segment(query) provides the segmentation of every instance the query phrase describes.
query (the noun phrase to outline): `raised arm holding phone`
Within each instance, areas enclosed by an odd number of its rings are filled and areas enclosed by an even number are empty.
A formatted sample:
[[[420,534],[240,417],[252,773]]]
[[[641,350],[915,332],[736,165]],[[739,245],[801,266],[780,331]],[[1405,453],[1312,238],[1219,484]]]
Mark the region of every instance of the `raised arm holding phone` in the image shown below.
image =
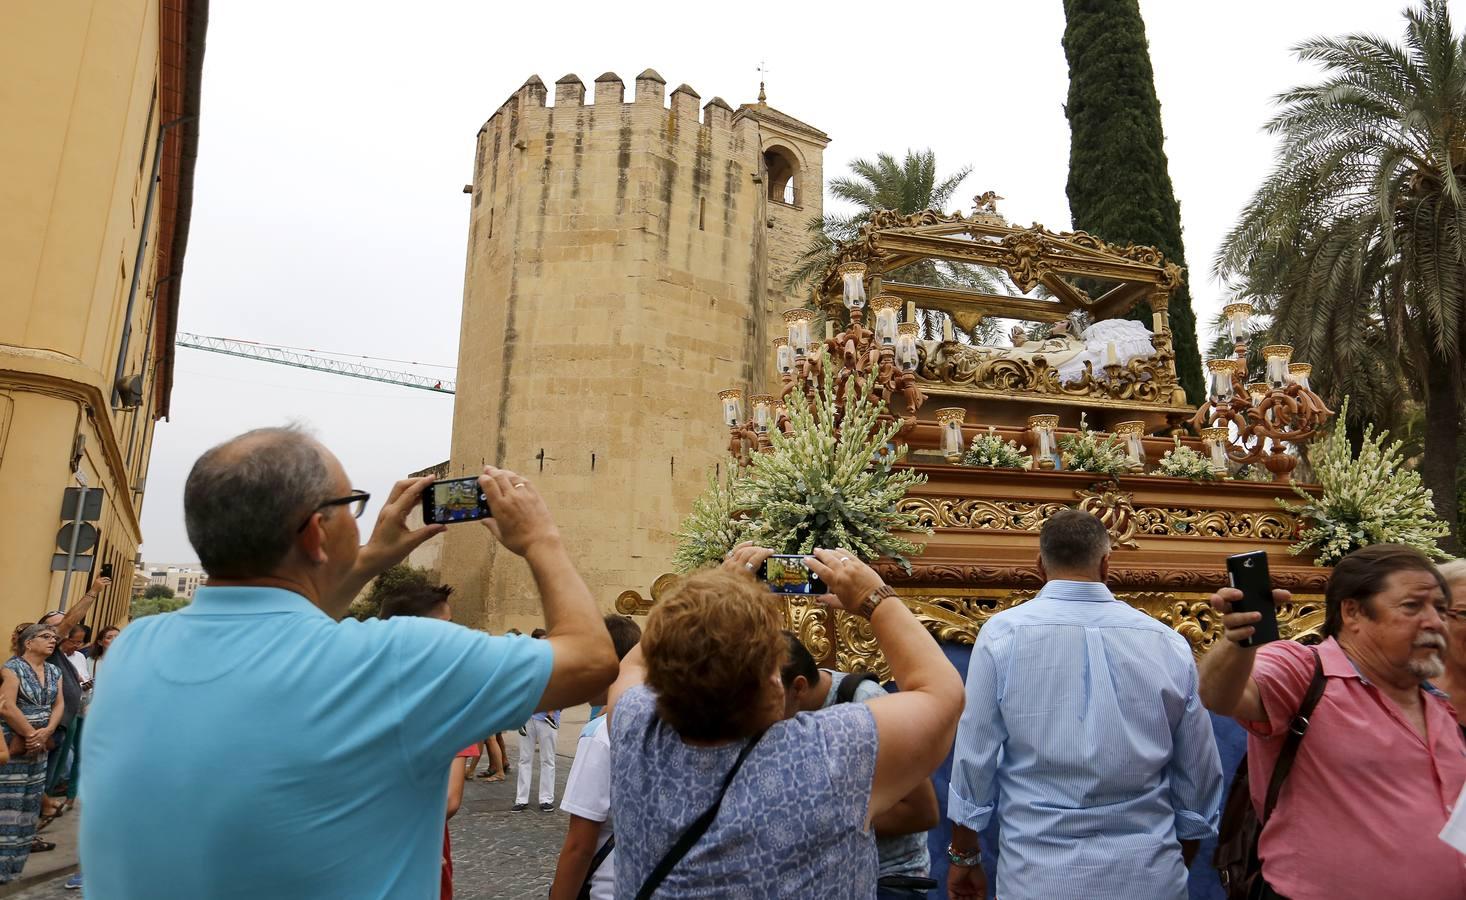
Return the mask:
[[[82,740],[90,768],[80,844],[89,887],[119,898],[381,898],[430,895],[438,885],[450,758],[485,735],[517,726],[536,710],[582,703],[605,688],[616,674],[616,657],[592,597],[574,570],[543,501],[524,477],[490,466],[478,481],[495,502],[489,530],[508,550],[527,559],[542,594],[550,642],[500,638],[425,617],[337,621],[365,584],[444,528],[440,523],[409,529],[406,519],[433,479],[406,479],[395,484],[364,547],[356,523],[370,495],[353,487],[340,461],[317,441],[293,427],[251,431],[208,451],[194,465],[185,484],[184,511],[189,537],[210,580],[184,610],[135,622],[112,644]]]
[[[1412,547],[1380,543],[1357,550],[1335,563],[1325,590],[1323,638],[1315,647],[1288,640],[1254,643],[1267,612],[1248,607],[1242,586],[1219,589],[1210,602],[1221,615],[1225,633],[1200,663],[1200,693],[1208,709],[1233,718],[1248,732],[1249,789],[1262,826],[1256,850],[1262,862],[1254,896],[1308,900],[1397,896],[1406,882],[1412,897],[1466,897],[1466,866],[1457,852],[1437,838],[1466,777],[1466,745],[1449,701],[1430,682],[1441,674],[1447,585],[1429,559]],[[1272,601],[1280,606],[1293,600],[1288,591],[1272,590]]]
[[[902,800],[942,762],[962,706],[961,679],[934,641],[872,569],[846,550],[819,550],[802,561],[834,593],[821,599],[869,621],[902,692],[863,703],[842,704],[785,719],[781,666],[787,653],[781,602],[757,576],[773,551],[746,545],[736,548],[720,569],[695,573],[678,584],[652,608],[640,645],[627,656],[610,695],[612,796],[617,831],[616,896],[720,896],[733,886],[750,896],[792,896],[811,884],[869,885],[873,893],[877,876],[870,820]]]

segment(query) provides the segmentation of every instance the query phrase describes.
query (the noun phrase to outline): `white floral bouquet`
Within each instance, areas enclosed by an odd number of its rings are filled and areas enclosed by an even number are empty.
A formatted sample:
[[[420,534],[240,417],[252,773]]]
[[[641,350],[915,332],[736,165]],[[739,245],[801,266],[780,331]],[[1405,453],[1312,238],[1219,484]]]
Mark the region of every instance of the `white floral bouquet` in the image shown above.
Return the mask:
[[[994,426],[989,426],[987,433],[978,435],[973,438],[962,460],[962,465],[976,467],[1026,469],[1032,463],[1032,457],[1024,453],[1024,449],[1014,441],[1004,439],[997,434]]]
[[[1181,444],[1180,437],[1176,437],[1174,447],[1164,453],[1157,466],[1161,474],[1172,477],[1201,481],[1215,480],[1217,476],[1207,456]]]
[[[884,404],[869,393],[857,393],[853,377],[845,385],[843,406],[835,380],[835,366],[829,366],[812,404],[803,403],[796,394],[787,409],[790,432],[769,431],[771,450],[754,454],[735,488],[735,506],[750,517],[743,537],[782,553],[807,553],[816,547],[849,549],[868,562],[887,555],[909,569],[906,556],[920,552],[920,546],[895,534],[899,531],[930,534],[930,529],[918,524],[916,514],[898,509],[909,488],[927,479],[912,469],[895,470],[894,464],[905,456],[908,447],[891,442],[904,423],[898,417],[881,422]]]
[[[678,545],[673,558],[674,566],[679,573],[687,573],[703,567],[721,562],[736,544],[742,541],[746,523],[739,515],[734,500],[735,491],[739,477],[737,460],[729,456],[720,467],[724,476],[719,478],[716,471],[709,472],[707,490],[695,500],[692,511],[684,521],[677,535]]]
[[[1300,504],[1277,500],[1289,511],[1307,518],[1312,523],[1300,533],[1300,540],[1289,549],[1295,554],[1316,550],[1316,566],[1330,565],[1360,547],[1380,543],[1397,543],[1411,546],[1436,559],[1446,558],[1434,542],[1450,530],[1434,513],[1431,491],[1423,486],[1419,473],[1407,467],[1398,440],[1385,446],[1388,430],[1376,435],[1372,424],[1366,428],[1358,456],[1354,456],[1341,426],[1317,445],[1311,457],[1321,493],[1317,498],[1293,484],[1294,491],[1305,501]],[[1335,421],[1346,421],[1348,403],[1347,398]]]
[[[1082,413],[1078,433],[1061,437],[1058,442],[1061,450],[1064,469],[1069,471],[1113,475],[1129,473],[1129,461],[1123,440],[1117,435],[1111,434],[1103,437],[1088,428],[1086,416]]]

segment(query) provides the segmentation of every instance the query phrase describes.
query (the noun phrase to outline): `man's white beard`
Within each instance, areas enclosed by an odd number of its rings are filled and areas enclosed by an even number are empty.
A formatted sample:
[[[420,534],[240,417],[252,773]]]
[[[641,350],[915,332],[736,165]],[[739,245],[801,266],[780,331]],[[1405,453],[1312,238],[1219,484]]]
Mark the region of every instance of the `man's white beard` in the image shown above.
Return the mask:
[[[1412,659],[1408,662],[1407,667],[1411,673],[1422,681],[1439,678],[1445,674],[1445,666],[1440,656],[1437,654],[1427,659]]]

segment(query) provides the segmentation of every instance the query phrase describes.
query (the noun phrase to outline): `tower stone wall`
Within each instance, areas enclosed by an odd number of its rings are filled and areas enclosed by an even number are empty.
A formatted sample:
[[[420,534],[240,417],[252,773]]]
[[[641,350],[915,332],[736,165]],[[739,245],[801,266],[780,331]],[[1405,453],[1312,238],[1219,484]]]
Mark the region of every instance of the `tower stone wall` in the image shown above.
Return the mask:
[[[782,331],[780,312],[801,302],[783,284],[805,240],[806,223],[821,212],[823,133],[759,102],[734,109],[717,97],[706,103],[686,84],[667,94],[664,79],[647,69],[628,87],[612,72],[596,78],[590,95],[581,79],[568,74],[549,89],[533,76],[499,108],[477,134],[449,476],[476,474],[487,461],[532,477],[549,504],[577,566],[604,607],[626,588],[643,590],[670,566],[675,531],[727,446],[715,392],[733,385],[754,393],[773,384],[768,340]],[[538,621],[540,604],[526,566],[472,525],[449,528],[442,558],[442,580],[458,589],[454,605],[459,620],[497,630]],[[770,186],[783,180],[792,159],[795,185],[771,200]]]

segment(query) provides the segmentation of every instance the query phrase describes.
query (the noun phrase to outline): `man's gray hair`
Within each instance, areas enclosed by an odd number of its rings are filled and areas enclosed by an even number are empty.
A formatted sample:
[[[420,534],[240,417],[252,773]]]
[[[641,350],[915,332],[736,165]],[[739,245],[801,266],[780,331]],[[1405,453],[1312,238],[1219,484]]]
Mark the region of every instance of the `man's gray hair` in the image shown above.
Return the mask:
[[[287,555],[301,525],[319,505],[329,499],[334,487],[319,445],[301,429],[295,426],[255,429],[212,448],[194,463],[183,490],[186,531],[204,569],[211,577],[233,579],[258,577],[270,574]]]
[[[1041,559],[1048,572],[1097,573],[1101,559],[1110,552],[1110,536],[1102,522],[1090,513],[1071,507],[1048,517],[1041,528],[1039,542]]]

